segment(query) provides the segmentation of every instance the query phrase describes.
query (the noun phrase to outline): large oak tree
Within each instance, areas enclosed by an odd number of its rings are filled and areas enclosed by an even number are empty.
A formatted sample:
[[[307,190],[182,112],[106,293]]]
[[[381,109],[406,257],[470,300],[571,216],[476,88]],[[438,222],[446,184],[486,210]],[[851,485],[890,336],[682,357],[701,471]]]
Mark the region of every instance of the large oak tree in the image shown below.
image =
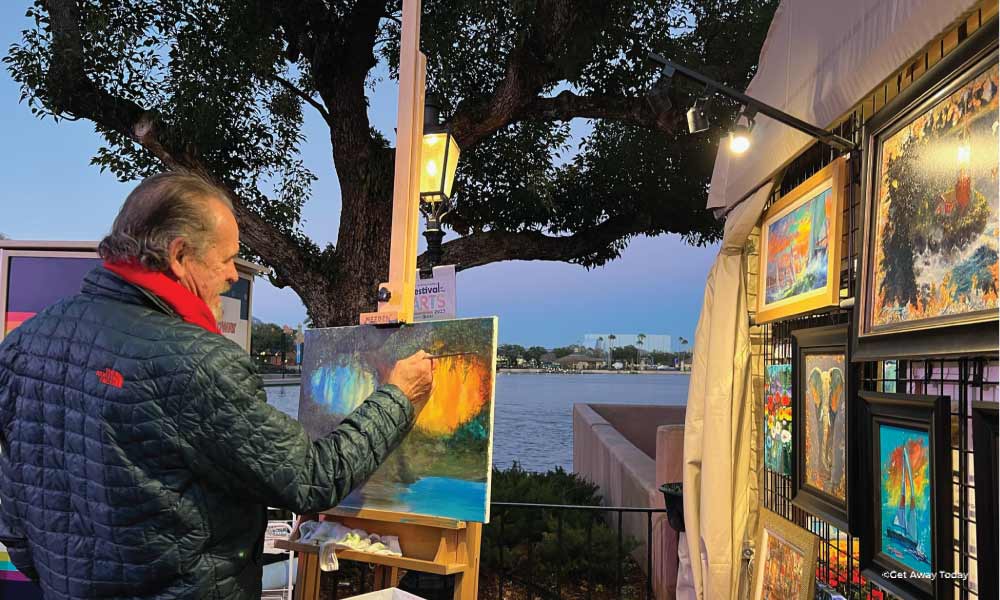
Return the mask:
[[[4,60],[33,113],[43,117],[91,120],[105,141],[92,162],[126,182],[163,169],[192,169],[212,178],[230,191],[247,252],[272,268],[275,284],[295,289],[316,326],[354,323],[359,312],[374,309],[377,284],[387,278],[394,150],[368,120],[368,101],[381,60],[397,75],[400,0],[35,0],[26,13],[33,23]],[[504,260],[555,260],[594,266],[615,258],[633,236],[673,232],[698,245],[718,239],[720,225],[704,207],[716,139],[733,118],[733,105],[713,103],[714,130],[689,137],[683,117],[694,88],[667,85],[647,55],[651,50],[683,61],[734,87],[742,88],[750,77],[777,0],[425,0],[421,47],[428,57],[428,89],[440,96],[463,155],[455,191],[457,204],[444,223],[459,235],[443,245],[443,260],[462,269]],[[302,233],[299,215],[315,178],[301,162],[303,111],[316,111],[329,128],[331,156],[340,185],[342,210],[336,244],[321,248]],[[568,126],[572,119],[591,120],[586,138],[576,144]]]

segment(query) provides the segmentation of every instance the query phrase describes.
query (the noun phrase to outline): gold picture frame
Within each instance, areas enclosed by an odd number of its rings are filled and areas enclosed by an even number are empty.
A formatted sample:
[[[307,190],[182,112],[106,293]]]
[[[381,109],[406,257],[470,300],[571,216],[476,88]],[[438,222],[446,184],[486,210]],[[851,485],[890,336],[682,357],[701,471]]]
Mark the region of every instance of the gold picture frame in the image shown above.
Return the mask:
[[[756,537],[756,549],[753,570],[751,599],[756,600],[765,600],[769,598],[781,598],[785,600],[813,600],[815,592],[815,575],[819,538],[767,509],[760,508],[760,524]]]
[[[764,215],[761,226],[758,277],[758,301],[755,322],[759,324],[840,305],[840,270],[843,251],[843,221],[845,188],[847,180],[847,158],[840,157],[816,173],[776,202]]]

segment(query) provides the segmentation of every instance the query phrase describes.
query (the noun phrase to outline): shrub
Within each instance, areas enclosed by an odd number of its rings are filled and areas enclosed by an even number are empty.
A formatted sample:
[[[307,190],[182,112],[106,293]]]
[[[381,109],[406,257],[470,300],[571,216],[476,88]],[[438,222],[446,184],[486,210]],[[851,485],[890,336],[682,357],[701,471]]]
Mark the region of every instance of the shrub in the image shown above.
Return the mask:
[[[613,584],[618,566],[638,544],[631,538],[623,539],[621,548],[617,548],[617,531],[610,528],[603,518],[610,513],[588,510],[493,507],[490,524],[485,528],[481,552],[482,568],[489,571],[505,570],[520,579],[539,581],[558,575],[562,582],[586,580],[594,584]],[[545,473],[527,472],[516,463],[507,470],[494,469],[491,492],[492,501],[587,506],[602,506],[597,486],[559,468]]]

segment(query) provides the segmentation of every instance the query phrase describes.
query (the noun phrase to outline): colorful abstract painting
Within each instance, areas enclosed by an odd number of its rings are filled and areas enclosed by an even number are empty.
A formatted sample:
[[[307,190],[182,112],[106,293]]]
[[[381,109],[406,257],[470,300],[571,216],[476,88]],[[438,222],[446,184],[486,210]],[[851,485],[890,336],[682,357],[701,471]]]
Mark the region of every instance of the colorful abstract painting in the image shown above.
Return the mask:
[[[846,398],[845,375],[846,359],[843,354],[810,354],[804,354],[803,372],[805,393],[804,443],[804,484],[842,501],[846,500]]]
[[[877,533],[881,546],[881,550],[906,567],[918,573],[934,573],[931,561],[932,551],[932,514],[930,481],[930,432],[878,423],[880,478],[880,490],[881,528]]]
[[[766,289],[766,303],[771,304],[825,289],[827,284],[829,233],[833,207],[831,188],[826,187],[767,226]]]
[[[791,476],[792,446],[791,403],[792,367],[789,363],[766,366],[765,392],[764,396],[765,406],[765,466],[770,470]]]
[[[806,567],[805,557],[800,551],[773,533],[767,533],[766,538],[766,545],[763,568],[759,592],[755,597],[763,599],[798,599],[802,592],[803,571]]]
[[[442,357],[433,361],[433,390],[413,429],[375,474],[341,503],[340,507],[377,509],[479,522],[488,522],[497,323],[495,317],[429,322],[390,328],[362,326],[307,330],[306,334],[298,418],[312,437],[320,437],[332,431],[346,415],[359,406],[386,378],[395,362],[420,350]]]
[[[874,227],[867,319],[871,330],[913,327],[915,323],[947,317],[995,318],[997,309],[998,253],[998,70],[995,65],[957,89],[888,136],[881,143],[875,183]]]

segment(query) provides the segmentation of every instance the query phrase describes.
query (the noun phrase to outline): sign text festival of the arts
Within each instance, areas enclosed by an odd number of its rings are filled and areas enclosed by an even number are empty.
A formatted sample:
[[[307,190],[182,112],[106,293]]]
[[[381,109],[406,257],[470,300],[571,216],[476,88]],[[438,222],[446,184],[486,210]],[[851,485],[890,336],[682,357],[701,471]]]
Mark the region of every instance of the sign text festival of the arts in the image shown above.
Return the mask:
[[[446,265],[433,268],[433,277],[425,279],[418,278],[415,285],[414,306],[414,322],[456,318],[456,273],[454,265]]]

